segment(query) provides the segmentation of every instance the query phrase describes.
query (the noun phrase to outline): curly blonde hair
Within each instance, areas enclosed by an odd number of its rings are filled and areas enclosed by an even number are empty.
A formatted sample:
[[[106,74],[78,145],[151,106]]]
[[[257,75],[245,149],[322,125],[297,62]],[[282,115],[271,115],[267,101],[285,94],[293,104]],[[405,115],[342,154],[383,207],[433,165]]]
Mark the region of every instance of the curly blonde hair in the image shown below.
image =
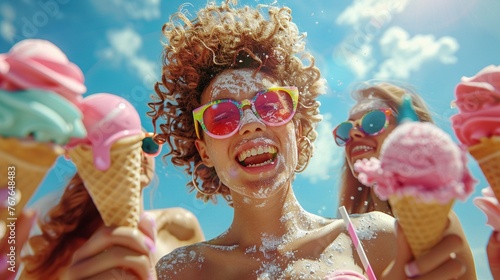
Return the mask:
[[[356,103],[352,108],[353,109],[359,104],[365,101],[369,98],[379,99],[389,106],[394,112],[398,113],[400,105],[401,105],[405,94],[410,94],[412,98],[412,105],[420,121],[425,122],[433,122],[431,114],[426,104],[421,97],[408,87],[397,86],[393,84],[385,82],[378,82],[374,84],[364,83],[358,85],[358,89],[354,90],[351,94]],[[344,205],[349,214],[359,214],[373,211],[375,206],[370,198],[371,194],[372,188],[363,185],[354,176],[346,160],[345,159],[341,171],[341,182],[339,200],[339,205]]]
[[[321,120],[319,112],[319,103],[316,99],[324,90],[324,80],[320,78],[320,71],[314,64],[314,59],[310,54],[305,52],[305,34],[300,33],[297,27],[292,21],[291,11],[288,7],[260,6],[256,8],[245,7],[236,7],[236,1],[227,1],[218,6],[210,2],[205,8],[198,11],[196,18],[192,20],[188,19],[186,12],[182,10],[171,16],[170,20],[163,26],[162,31],[166,39],[163,51],[163,65],[161,81],[155,84],[156,99],[148,104],[153,110],[147,113],[152,119],[154,127],[158,125],[161,131],[157,131],[156,141],[168,143],[170,150],[163,158],[170,156],[173,165],[183,167],[187,174],[201,180],[203,189],[214,194],[197,193],[197,198],[217,202],[215,197],[218,193],[231,204],[230,190],[220,181],[214,168],[209,168],[201,164],[199,168],[194,168],[202,162],[194,143],[196,139],[192,111],[201,105],[200,101],[202,92],[217,75],[228,69],[252,69],[268,74],[284,85],[298,86],[300,94],[298,108],[293,120],[296,127],[300,127],[301,134],[296,137],[307,137],[312,143],[316,138],[315,124]],[[312,151],[312,145],[299,144],[298,170],[306,166]],[[190,191],[194,190],[193,182],[187,182]],[[263,11],[267,9],[267,17]]]

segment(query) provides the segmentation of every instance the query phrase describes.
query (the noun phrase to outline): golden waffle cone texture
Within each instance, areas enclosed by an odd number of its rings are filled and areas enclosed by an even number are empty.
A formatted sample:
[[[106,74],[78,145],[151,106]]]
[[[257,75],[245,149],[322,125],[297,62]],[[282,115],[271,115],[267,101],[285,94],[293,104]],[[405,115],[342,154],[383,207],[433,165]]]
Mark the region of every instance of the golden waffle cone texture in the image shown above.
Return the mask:
[[[80,145],[69,151],[70,157],[75,164],[82,179],[106,226],[120,226],[137,227],[139,218],[141,202],[140,200],[141,188],[140,179],[142,150],[140,138],[135,136],[131,136],[118,141],[111,147],[111,165],[106,171],[100,171],[94,167],[92,150],[90,146],[84,145]]]
[[[493,137],[491,138],[483,138],[480,143],[473,146],[469,147],[469,153],[475,158],[478,163],[490,186],[495,194],[496,198],[500,201],[500,137]]]
[[[404,197],[390,197],[389,200],[393,213],[401,227],[412,251],[415,257],[420,256],[439,242],[446,227],[448,222],[448,215],[454,202],[454,200],[447,204],[433,203],[426,203],[419,200],[414,197],[406,196]]]
[[[6,138],[0,137],[0,172],[3,172],[0,176],[0,187],[9,187],[9,178],[8,173],[9,167],[15,167],[14,179],[16,192],[21,194],[16,196],[15,215],[10,215],[8,209],[0,212],[0,221],[6,221],[6,218],[17,217],[35,192],[47,174],[54,164],[58,156],[62,153],[62,149],[50,145],[45,143],[27,143],[15,138]]]

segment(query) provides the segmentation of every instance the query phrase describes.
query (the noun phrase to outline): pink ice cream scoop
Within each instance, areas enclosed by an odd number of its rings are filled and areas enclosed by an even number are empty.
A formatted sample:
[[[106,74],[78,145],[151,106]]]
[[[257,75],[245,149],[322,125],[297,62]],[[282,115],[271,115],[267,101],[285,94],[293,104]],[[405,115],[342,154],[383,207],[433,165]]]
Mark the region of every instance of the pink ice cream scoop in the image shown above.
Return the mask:
[[[472,77],[462,77],[461,81],[456,87],[455,91],[456,99],[455,103],[460,112],[450,118],[451,119],[454,131],[459,141],[468,147],[478,144],[482,138],[489,138],[495,136],[500,136],[500,66],[489,65]]]
[[[11,48],[9,52],[0,54],[0,88],[9,91],[13,91],[31,89],[41,89],[56,92],[75,104],[78,103],[86,89],[84,82],[84,76],[80,68],[76,65],[68,60],[67,56],[56,46],[49,41],[37,39],[27,39],[17,43]]]
[[[105,170],[109,168],[110,164],[110,154],[111,146],[117,141],[125,137],[130,136],[143,134],[140,117],[135,108],[125,99],[119,96],[108,93],[97,93],[88,96],[81,101],[80,108],[83,114],[83,122],[87,132],[87,137],[83,139],[72,139],[66,147],[71,148],[77,145],[84,144],[92,146],[95,167],[99,170]]]
[[[418,122],[406,122],[397,126],[386,139],[381,149],[380,160],[375,158],[359,160],[354,165],[355,169],[359,174],[358,179],[367,186],[374,185],[374,190],[380,198],[386,200],[393,195],[418,197],[424,202],[432,202],[436,201],[444,204],[454,199],[465,200],[472,191],[476,181],[471,175],[466,166],[466,152],[452,141],[451,137],[432,123]]]

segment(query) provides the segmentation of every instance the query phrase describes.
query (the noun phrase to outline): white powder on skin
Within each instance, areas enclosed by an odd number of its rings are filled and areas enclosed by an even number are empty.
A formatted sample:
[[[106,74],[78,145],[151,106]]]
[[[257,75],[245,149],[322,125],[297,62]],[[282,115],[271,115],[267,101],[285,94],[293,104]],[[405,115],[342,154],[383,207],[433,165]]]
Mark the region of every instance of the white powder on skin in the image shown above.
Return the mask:
[[[163,264],[159,266],[159,270],[162,271],[173,270],[175,265],[179,263],[198,263],[197,268],[200,269],[202,264],[205,260],[203,256],[198,256],[195,251],[190,251],[188,252],[186,248],[178,248],[171,254],[164,256],[160,262]],[[159,274],[159,279],[163,279],[161,274]],[[175,275],[178,271],[174,271]]]
[[[216,78],[212,84],[212,90],[210,100],[222,99],[218,96],[224,96],[224,98],[228,98],[226,93],[231,93],[231,98],[237,100],[242,99],[240,94],[245,94],[247,96],[248,92],[255,93],[266,88],[272,87],[273,85],[269,79],[265,77],[262,73],[258,73],[253,77],[255,71],[249,70],[240,70],[236,71],[226,72],[220,75]],[[256,77],[257,81],[258,80],[262,81],[262,85],[259,85],[254,82]]]
[[[346,249],[344,244],[341,243],[343,242],[336,241],[332,243],[328,246],[328,247],[332,249],[336,252],[343,253],[345,250]]]
[[[224,251],[232,251],[238,248],[240,246],[238,245],[224,246],[220,245],[206,244],[204,244],[208,247],[219,250]]]
[[[358,223],[356,226],[356,232],[360,240],[367,240],[374,239],[376,236],[376,231],[378,228],[376,223],[376,219],[373,217],[368,215],[368,216],[365,215],[360,218]]]
[[[250,108],[244,108],[243,112],[243,116],[241,118],[240,123],[240,127],[242,127],[247,124],[254,123],[258,123],[262,126],[266,126],[255,114]]]
[[[383,101],[379,99],[374,97],[373,99],[364,99],[353,107],[350,112],[350,116],[356,114],[360,112],[370,111],[370,110],[386,108],[391,108],[388,104]]]
[[[255,207],[260,208],[261,208],[265,207],[267,203],[265,202],[267,201],[263,201],[262,203],[255,205]]]
[[[296,279],[313,279],[318,277],[317,273],[326,266],[339,265],[335,261],[336,252],[347,253],[345,242],[349,241],[347,237],[343,242],[336,240],[330,244],[323,244],[329,249],[327,254],[321,254],[316,264],[310,260],[298,260],[295,251],[280,252],[286,244],[306,235],[319,226],[325,224],[324,219],[308,213],[295,202],[286,204],[279,222],[285,224],[289,231],[283,236],[277,236],[269,234],[262,234],[260,242],[243,250],[245,255],[251,260],[258,262],[259,268],[254,272],[257,279],[276,279],[282,277],[284,272]],[[294,170],[298,160],[296,139],[293,123],[289,122],[285,130],[279,130],[280,134],[276,136],[277,140],[264,138],[245,140],[263,142],[278,147],[278,153],[274,162],[276,174],[271,180],[267,174],[258,175],[259,190],[252,194],[255,198],[267,198],[279,188],[283,186],[294,174]],[[216,78],[212,84],[210,96],[203,96],[207,99],[214,100],[225,98],[240,100],[253,97],[253,94],[261,90],[275,85],[261,73],[252,78],[254,72],[238,70],[224,73]],[[224,170],[217,170],[222,182],[233,182],[239,171],[237,165],[233,167],[224,167]],[[249,124],[262,125],[267,128],[252,111],[245,108],[241,121],[242,126]],[[197,261],[196,251],[192,251],[184,254],[172,262],[180,262]],[[238,249],[238,245],[226,246],[204,244],[212,249],[223,251],[234,251]],[[242,185],[236,186],[232,184],[232,191],[247,193],[249,189]],[[374,232],[361,227],[367,234],[363,238],[372,238]],[[243,198],[243,204],[256,203],[249,196]],[[296,262],[301,262],[301,266],[297,266],[298,270],[294,271],[294,266]],[[267,201],[263,201],[255,207],[264,207]],[[283,146],[273,141],[282,141]],[[362,221],[370,229],[369,223]],[[286,130],[286,134],[280,132]],[[226,232],[218,238],[227,234]],[[237,144],[241,145],[247,142]]]
[[[252,246],[248,248],[245,250],[245,254],[255,253],[257,252],[256,245]]]

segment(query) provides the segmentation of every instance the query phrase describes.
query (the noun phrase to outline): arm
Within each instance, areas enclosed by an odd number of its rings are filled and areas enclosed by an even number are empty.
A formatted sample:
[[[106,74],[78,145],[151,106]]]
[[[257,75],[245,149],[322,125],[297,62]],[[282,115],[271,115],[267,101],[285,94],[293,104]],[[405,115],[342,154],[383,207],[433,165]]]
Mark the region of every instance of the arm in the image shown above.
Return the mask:
[[[406,279],[408,278],[421,280],[442,279],[463,279],[472,280],[476,279],[475,267],[470,249],[459,222],[455,214],[450,212],[450,222],[440,242],[427,252],[418,258],[412,260],[411,252],[409,256],[409,247],[406,243],[404,235],[399,225],[397,223],[397,255],[395,261],[385,270],[383,279]]]
[[[157,227],[157,237],[156,239],[157,249],[155,261],[159,260],[163,256],[171,252],[176,248],[204,241],[204,235],[198,220],[193,214],[193,213],[183,208],[170,208],[146,211],[155,219]]]
[[[373,211],[353,219],[352,220],[355,226],[371,266],[378,280],[393,279],[406,279],[404,268],[405,264],[411,261],[413,257],[409,246],[400,228],[393,217],[387,214],[377,211]],[[356,253],[356,260],[361,264],[358,258]]]

